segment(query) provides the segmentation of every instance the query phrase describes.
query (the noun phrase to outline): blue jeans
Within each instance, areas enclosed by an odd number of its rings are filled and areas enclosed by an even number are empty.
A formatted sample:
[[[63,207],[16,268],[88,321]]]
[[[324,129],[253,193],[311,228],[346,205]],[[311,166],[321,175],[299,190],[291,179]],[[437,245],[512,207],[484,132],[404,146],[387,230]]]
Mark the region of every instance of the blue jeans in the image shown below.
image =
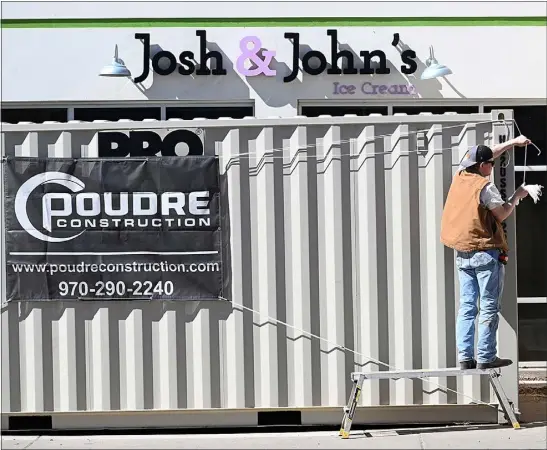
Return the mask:
[[[500,301],[502,294],[505,271],[505,267],[498,259],[500,251],[493,249],[484,251],[464,252],[457,252],[456,263],[458,269],[460,285],[460,302],[456,325],[458,356],[459,361],[467,361],[474,358],[475,319],[479,310],[477,303],[479,299],[480,309],[478,327],[477,362],[482,363],[492,362],[497,357],[497,341],[496,334],[499,322]]]

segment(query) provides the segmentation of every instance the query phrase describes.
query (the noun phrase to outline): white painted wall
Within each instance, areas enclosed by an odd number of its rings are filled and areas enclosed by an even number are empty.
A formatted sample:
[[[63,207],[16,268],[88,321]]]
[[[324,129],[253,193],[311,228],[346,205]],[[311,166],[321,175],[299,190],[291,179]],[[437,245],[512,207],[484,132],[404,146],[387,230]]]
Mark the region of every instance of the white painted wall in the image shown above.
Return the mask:
[[[364,1],[360,2],[348,1],[317,2],[313,0],[295,1],[267,1],[253,0],[237,1],[221,0],[216,2],[194,1],[164,2],[128,2],[124,1],[110,2],[74,2],[70,1],[6,2],[2,4],[2,17],[11,19],[50,18],[144,18],[189,17],[195,18],[228,17],[246,18],[251,17],[472,17],[480,17],[487,16],[506,17],[545,16],[547,11],[546,2],[530,1],[509,2],[505,1],[447,2],[440,2],[436,0],[417,1]]]
[[[400,53],[391,45],[393,33],[398,32],[403,42],[415,50],[422,64],[428,58],[430,45],[434,46],[437,59],[452,69],[453,74],[441,79],[423,81],[419,79],[423,64],[414,75],[404,76],[397,70],[388,75],[363,76],[305,75],[290,83],[284,83],[282,79],[292,65],[292,43],[283,37],[286,31],[299,32],[302,43],[321,51],[330,59],[330,38],[326,33],[327,28],[207,28],[207,40],[226,54],[227,76],[182,76],[176,72],[168,76],[151,75],[140,87],[127,78],[119,79],[98,77],[98,73],[104,65],[110,63],[116,43],[119,47],[119,55],[136,78],[142,71],[142,44],[134,38],[135,32],[151,32],[151,42],[178,56],[182,50],[190,50],[199,56],[199,40],[193,28],[108,28],[4,29],[2,60],[2,102],[103,101],[153,100],[162,101],[254,101],[256,117],[296,115],[298,101],[308,100],[337,101],[348,99],[366,101],[374,99],[420,101],[407,95],[365,95],[358,89],[366,81],[376,84],[413,84],[416,88],[415,97],[425,100],[460,99],[545,99],[547,95],[546,70],[547,38],[546,27],[337,27],[339,43],[348,44],[354,51],[382,49],[397,69],[401,65]],[[239,46],[240,38],[254,34],[261,38],[263,47],[276,52],[277,77],[243,77],[235,69],[235,63],[241,52]],[[356,85],[356,94],[343,96],[333,94],[333,82]]]

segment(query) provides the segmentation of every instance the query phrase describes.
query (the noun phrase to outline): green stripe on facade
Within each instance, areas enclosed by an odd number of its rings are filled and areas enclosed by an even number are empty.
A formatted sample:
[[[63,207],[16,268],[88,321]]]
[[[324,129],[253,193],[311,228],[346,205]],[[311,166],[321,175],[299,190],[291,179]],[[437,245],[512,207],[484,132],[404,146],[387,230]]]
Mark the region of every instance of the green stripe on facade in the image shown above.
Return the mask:
[[[6,28],[142,28],[173,27],[202,28],[225,27],[246,27],[318,27],[389,26],[539,26],[547,26],[547,17],[426,17],[362,18],[351,17],[353,18],[274,18],[270,19],[260,18],[211,18],[207,19],[185,18],[143,19],[7,19],[1,20],[1,27]]]

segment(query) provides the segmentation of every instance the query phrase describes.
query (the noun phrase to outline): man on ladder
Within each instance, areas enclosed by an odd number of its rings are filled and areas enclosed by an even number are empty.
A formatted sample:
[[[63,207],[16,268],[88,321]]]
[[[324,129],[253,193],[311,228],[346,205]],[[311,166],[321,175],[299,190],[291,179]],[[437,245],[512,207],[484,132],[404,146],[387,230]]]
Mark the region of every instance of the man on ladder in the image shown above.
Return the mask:
[[[516,428],[520,428],[511,403],[502,388],[497,369],[512,364],[511,359],[498,358],[496,336],[499,320],[499,300],[502,294],[508,246],[501,223],[511,214],[519,201],[528,195],[528,191],[521,185],[508,201],[504,202],[497,188],[489,179],[496,159],[513,146],[525,146],[531,142],[524,136],[519,137],[491,147],[483,145],[474,146],[465,155],[455,175],[446,200],[441,223],[441,243],[455,250],[460,283],[460,303],[456,326],[458,354],[460,368],[390,371],[365,373],[361,372],[352,373],[353,386],[348,404],[345,408],[340,431],[341,438],[348,439],[364,380],[376,379],[420,378],[461,375],[487,375],[508,421]],[[474,356],[475,319],[478,312],[477,302],[478,298],[480,302],[479,335],[477,361]]]
[[[483,145],[474,146],[465,155],[455,175],[446,200],[441,223],[441,242],[456,251],[456,264],[458,268],[460,287],[460,299],[456,327],[458,354],[461,369],[489,369],[502,367],[512,364],[511,359],[498,358],[496,336],[499,320],[499,308],[503,287],[508,247],[502,223],[513,211],[519,200],[527,196],[528,192],[520,185],[508,201],[504,202],[496,186],[488,180],[496,159],[513,146],[524,146],[531,142],[524,136],[519,137],[491,147]],[[477,356],[475,361],[474,352],[475,320],[478,312],[477,299],[480,303]]]

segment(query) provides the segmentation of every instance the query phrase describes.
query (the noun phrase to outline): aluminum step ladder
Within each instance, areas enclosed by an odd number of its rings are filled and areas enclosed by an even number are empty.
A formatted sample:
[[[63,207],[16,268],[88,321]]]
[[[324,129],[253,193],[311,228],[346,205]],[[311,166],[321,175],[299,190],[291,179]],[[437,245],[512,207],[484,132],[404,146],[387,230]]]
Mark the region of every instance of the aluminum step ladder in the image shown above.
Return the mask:
[[[488,375],[490,382],[502,408],[506,418],[512,425],[515,429],[520,428],[513,407],[513,403],[509,400],[504,391],[499,380],[501,374],[499,369],[472,369],[464,370],[457,368],[444,368],[444,369],[391,371],[365,372],[354,372],[350,375],[353,382],[352,389],[347,406],[344,409],[344,414],[339,435],[344,439],[349,438],[351,428],[360,394],[365,380],[380,379],[393,379],[391,380],[403,379],[456,376],[477,375]]]

